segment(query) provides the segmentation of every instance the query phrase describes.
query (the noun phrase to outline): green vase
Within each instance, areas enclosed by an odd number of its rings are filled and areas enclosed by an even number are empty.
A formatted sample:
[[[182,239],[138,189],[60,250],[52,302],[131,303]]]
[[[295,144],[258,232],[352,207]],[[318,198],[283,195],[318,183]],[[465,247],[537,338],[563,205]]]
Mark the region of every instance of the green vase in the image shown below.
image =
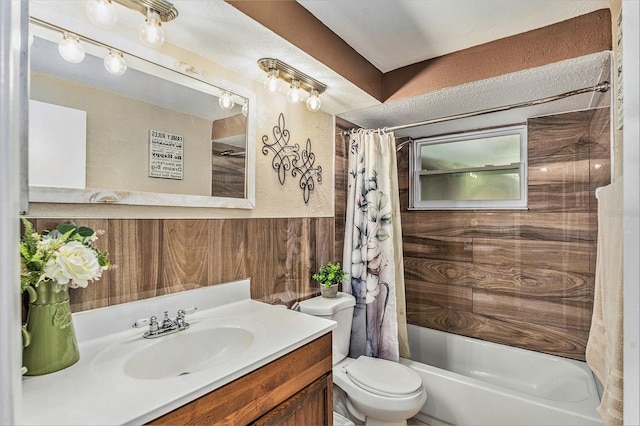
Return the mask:
[[[58,371],[71,366],[79,360],[79,351],[72,320],[69,298],[68,285],[62,285],[55,282],[44,282],[35,287],[28,287],[30,299],[26,327],[31,342],[23,350],[23,365],[28,369],[25,375],[32,376],[43,375]]]

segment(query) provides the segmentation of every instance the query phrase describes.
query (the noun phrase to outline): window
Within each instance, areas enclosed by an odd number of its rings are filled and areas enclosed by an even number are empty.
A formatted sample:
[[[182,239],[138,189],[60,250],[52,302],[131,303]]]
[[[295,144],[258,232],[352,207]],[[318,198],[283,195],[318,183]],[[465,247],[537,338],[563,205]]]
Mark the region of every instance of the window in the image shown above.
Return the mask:
[[[527,169],[526,126],[522,125],[488,130],[414,140],[411,167],[410,209],[436,210],[441,209],[527,209]]]

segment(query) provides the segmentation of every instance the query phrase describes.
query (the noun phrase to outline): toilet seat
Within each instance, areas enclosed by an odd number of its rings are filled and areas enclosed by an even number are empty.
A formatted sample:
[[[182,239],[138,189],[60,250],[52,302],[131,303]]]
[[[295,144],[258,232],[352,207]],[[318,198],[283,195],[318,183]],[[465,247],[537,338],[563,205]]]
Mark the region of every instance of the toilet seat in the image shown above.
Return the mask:
[[[406,397],[417,393],[421,391],[423,386],[422,380],[419,374],[413,370],[401,364],[392,361],[364,356],[361,356],[343,368],[347,376],[354,384],[363,389],[374,394],[391,398],[395,398]]]

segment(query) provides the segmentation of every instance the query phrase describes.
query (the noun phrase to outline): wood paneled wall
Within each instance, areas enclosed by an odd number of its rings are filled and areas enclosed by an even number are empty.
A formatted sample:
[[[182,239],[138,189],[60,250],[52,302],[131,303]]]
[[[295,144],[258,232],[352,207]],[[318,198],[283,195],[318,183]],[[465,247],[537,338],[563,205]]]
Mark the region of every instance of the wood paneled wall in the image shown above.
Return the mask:
[[[357,127],[343,120],[336,120],[336,126],[335,144],[336,148],[335,161],[335,234],[334,238],[335,244],[335,259],[342,263],[345,230],[346,214],[346,204],[348,189],[347,185],[348,157],[348,153],[349,137],[344,133],[347,129]]]
[[[609,109],[600,109],[531,119],[528,123],[528,179],[529,207],[527,211],[408,211],[408,148],[398,153],[398,165],[402,220],[405,279],[408,323],[453,333],[584,361],[592,310],[597,233],[597,202],[593,192],[610,181]],[[337,140],[336,183],[346,174],[346,163],[339,157],[346,157],[346,146]],[[345,188],[336,187],[336,216],[340,210],[337,200],[345,200]],[[336,243],[344,228],[337,230],[340,218],[336,217]]]
[[[103,278],[84,289],[70,290],[73,311],[92,309],[250,277],[252,298],[268,302],[282,302],[290,305],[295,301],[319,294],[319,285],[310,279],[317,266],[333,258],[333,218],[277,218],[273,219],[197,219],[193,220],[163,219],[152,220],[100,219],[73,220],[77,224],[107,231],[98,241],[98,246],[109,251],[111,260],[117,267],[103,274]],[[34,219],[37,230],[52,229],[66,219]]]

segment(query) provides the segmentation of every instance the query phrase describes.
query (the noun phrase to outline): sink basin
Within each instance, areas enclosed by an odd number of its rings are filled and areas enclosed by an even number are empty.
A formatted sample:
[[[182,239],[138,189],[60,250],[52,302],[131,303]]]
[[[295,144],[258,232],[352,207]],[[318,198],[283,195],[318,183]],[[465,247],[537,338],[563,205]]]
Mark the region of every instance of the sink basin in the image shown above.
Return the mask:
[[[152,380],[172,378],[193,374],[237,360],[258,343],[266,339],[266,327],[259,322],[238,318],[208,318],[191,321],[191,326],[186,330],[153,339],[145,339],[139,330],[134,337],[129,337],[109,346],[96,357],[92,363],[93,371],[104,377],[123,374],[133,379]]]
[[[123,367],[125,374],[131,377],[142,379],[156,379],[180,376],[192,373],[213,364],[223,363],[237,356],[251,346],[255,339],[254,333],[245,329],[233,327],[217,327],[191,331],[187,330],[155,339],[144,349],[129,357]]]

